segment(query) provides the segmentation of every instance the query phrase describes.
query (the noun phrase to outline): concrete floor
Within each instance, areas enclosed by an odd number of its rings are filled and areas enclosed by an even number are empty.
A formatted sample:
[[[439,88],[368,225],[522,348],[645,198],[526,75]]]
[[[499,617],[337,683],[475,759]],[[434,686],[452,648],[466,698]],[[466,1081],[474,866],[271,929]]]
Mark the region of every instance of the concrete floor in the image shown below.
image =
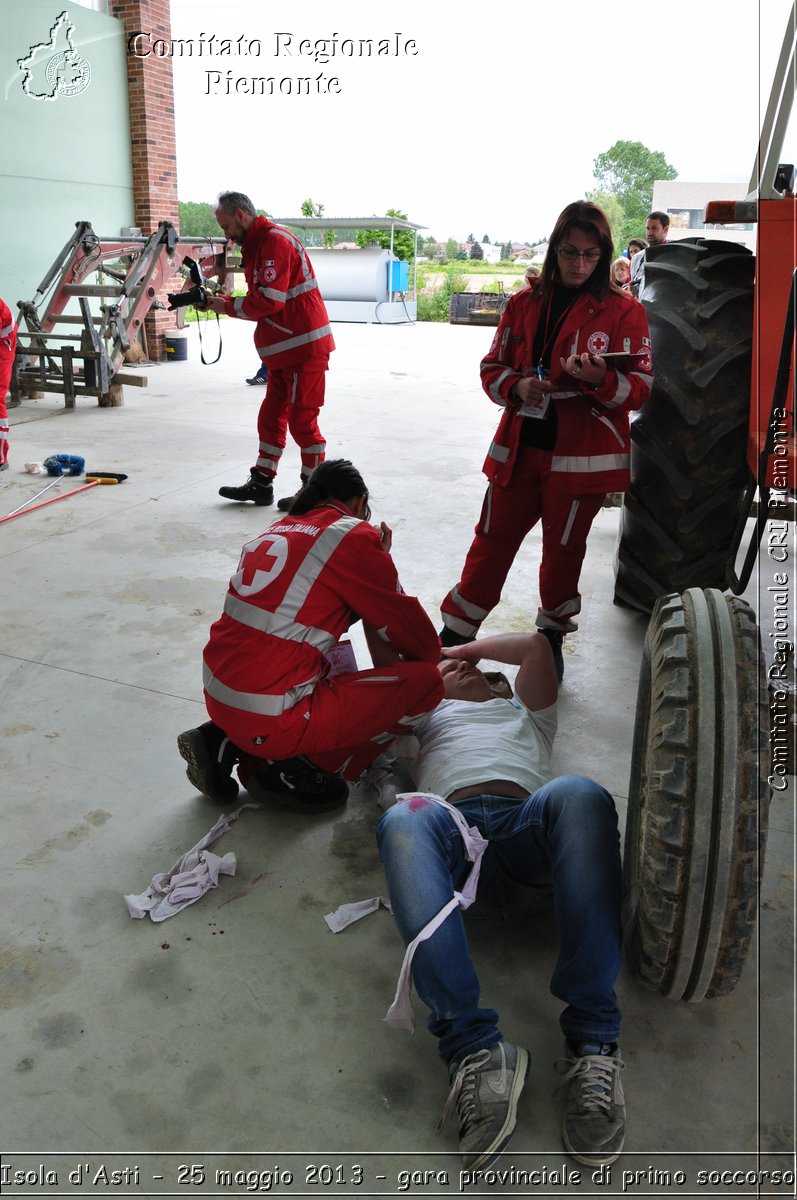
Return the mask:
[[[390,1194],[402,1186],[401,1170],[449,1172],[403,1190],[420,1195],[455,1193],[459,1180],[455,1125],[433,1132],[447,1089],[420,1002],[414,1038],[382,1024],[403,952],[391,919],[384,911],[334,937],[322,917],[339,904],[384,890],[372,833],[379,815],[372,790],[357,788],[344,812],[312,820],[277,810],[248,811],[214,849],[238,855],[238,875],[165,924],[130,920],[122,894],[141,891],[211,827],[219,812],[188,785],[174,736],[203,719],[199,658],[242,544],[268,524],[272,512],[221,501],[219,484],[244,482],[254,451],[258,392],[242,382],[256,367],[249,325],[225,321],[222,360],[202,367],[193,328],[188,361],[147,367],[148,390],[127,389],[125,407],[101,410],[87,400],[65,413],[54,396],[12,409],[12,468],[0,478],[0,510],[7,513],[44,485],[21,467],[55,452],[80,453],[90,468],[128,472],[124,486],[98,488],[8,523],[0,529],[0,721],[3,797],[0,1070],[5,1081],[0,1130],[5,1162],[68,1171],[78,1162],[129,1170],[116,1193],[210,1194],[217,1168],[293,1170],[282,1194]],[[620,1194],[622,1170],[640,1171],[626,1193],[684,1196],[698,1169],[728,1169],[744,1151],[744,1168],[793,1162],[793,791],[774,798],[756,951],[732,996],[691,1006],[645,991],[625,970],[620,980],[628,1116],[627,1151],[604,1184],[547,1176],[552,1194]],[[493,331],[466,327],[337,325],[323,426],[331,456],[350,456],[371,486],[374,515],[394,528],[394,554],[406,590],[418,594],[432,615],[460,568],[484,489],[480,466],[498,415],[478,387],[478,364]],[[624,819],[638,671],[645,619],[611,604],[618,510],[606,509],[595,522],[584,573],[582,628],[568,640],[555,768],[589,773],[611,789]],[[547,990],[557,945],[553,921],[546,916],[534,925],[473,926],[473,948],[486,1002],[499,1008],[506,1036],[529,1047],[533,1067],[505,1168],[573,1172],[560,1143],[553,1060],[561,1054],[557,1004]],[[533,535],[486,630],[526,628],[536,607],[537,538]],[[298,454],[293,446],[285,454],[278,495],[297,485]],[[341,1163],[344,1176],[305,1178],[306,1167]],[[179,1167],[202,1163],[206,1182],[189,1181]],[[651,1171],[685,1170],[686,1183],[669,1183]],[[6,1194],[37,1195],[31,1182],[16,1190],[3,1178]],[[699,1194],[756,1194],[705,1185]],[[509,1179],[500,1194],[529,1192]],[[364,1183],[357,1187],[353,1163],[364,1164]],[[262,1179],[237,1191],[267,1190]]]

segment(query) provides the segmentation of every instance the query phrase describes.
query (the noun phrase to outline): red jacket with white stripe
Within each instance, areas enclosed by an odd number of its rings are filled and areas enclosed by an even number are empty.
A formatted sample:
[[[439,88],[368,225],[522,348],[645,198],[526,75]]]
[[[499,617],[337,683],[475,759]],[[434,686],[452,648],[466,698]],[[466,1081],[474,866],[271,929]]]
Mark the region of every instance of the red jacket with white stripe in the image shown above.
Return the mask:
[[[379,532],[366,521],[355,518],[344,504],[331,500],[305,514],[284,516],[243,548],[237,572],[231,578],[222,617],[212,625],[204,656],[204,684],[206,694],[225,706],[258,716],[280,718],[309,694],[330,669],[325,656],[356,618],[361,618],[410,660],[435,663],[440,659],[438,634],[418,600],[403,593],[392,558],[382,547]]]
[[[17,327],[12,314],[6,303],[0,298],[0,405],[4,405],[5,396],[9,389],[15,352]]]
[[[224,297],[226,315],[256,321],[255,346],[263,362],[270,368],[305,366],[320,370],[326,369],[329,355],[335,347],[328,315],[310,260],[302,243],[291,232],[259,215],[252,221],[243,238],[242,263],[248,291],[244,297]]]
[[[552,349],[550,378],[559,389],[549,394],[556,407],[557,435],[550,468],[570,493],[625,491],[630,483],[629,411],[638,410],[649,396],[653,379],[648,325],[644,307],[626,293],[612,291],[600,299],[587,292],[580,295],[567,314]],[[505,409],[482,470],[490,480],[500,485],[509,482],[520,443],[521,421],[520,404],[511,395],[514,385],[534,370],[533,347],[536,331],[543,309],[538,286],[512,295],[503,314],[492,345],[481,365],[481,382],[489,398]],[[638,360],[622,360],[623,370],[608,366],[603,382],[597,389],[580,383],[562,370],[559,359],[587,351],[598,356],[601,352],[644,353]]]

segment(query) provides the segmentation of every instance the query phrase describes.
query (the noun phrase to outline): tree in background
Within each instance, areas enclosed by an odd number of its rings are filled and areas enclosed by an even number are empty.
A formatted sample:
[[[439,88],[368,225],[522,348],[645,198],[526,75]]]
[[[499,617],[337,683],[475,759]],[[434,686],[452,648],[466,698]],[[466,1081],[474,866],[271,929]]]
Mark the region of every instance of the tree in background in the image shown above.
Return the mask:
[[[337,239],[336,231],[331,228],[323,231],[313,231],[307,239],[309,245],[322,245],[327,248],[333,247]],[[325,206],[314,202],[309,197],[300,204],[301,215],[307,218],[319,218],[323,216]]]
[[[393,237],[393,249],[397,258],[406,261],[412,261],[416,241],[412,230],[394,230]],[[389,250],[391,242],[390,230],[361,230],[356,233],[356,244],[361,248],[369,244],[377,244]],[[386,217],[407,221],[407,214],[391,208],[386,211]]]
[[[481,240],[483,244],[490,244],[490,239],[489,237],[486,233]]]
[[[512,261],[513,257],[512,248],[512,244],[508,242],[501,245],[501,260],[506,261]]]
[[[484,252],[480,243],[474,242],[471,247],[470,254],[470,258],[473,260],[484,260]]]
[[[450,261],[456,258],[459,251],[459,243],[453,238],[448,238],[445,244],[445,258]]]
[[[622,206],[617,196],[611,193],[599,190],[595,190],[587,193],[585,198],[599,206],[605,214],[609,222],[616,255],[620,254],[627,244],[628,239],[625,235],[625,229],[626,217]],[[644,219],[643,221],[643,234],[644,232]],[[635,235],[630,233],[629,237]]]
[[[616,196],[623,210],[624,219],[621,242],[632,236],[644,236],[645,220],[652,206],[654,183],[655,179],[670,180],[677,178],[677,171],[665,158],[662,152],[651,150],[640,142],[620,140],[594,160],[594,176],[598,184],[598,191]]]
[[[179,223],[179,230],[182,237],[219,237],[221,232],[215,218],[215,206],[209,203],[201,202],[180,202],[178,203]]]

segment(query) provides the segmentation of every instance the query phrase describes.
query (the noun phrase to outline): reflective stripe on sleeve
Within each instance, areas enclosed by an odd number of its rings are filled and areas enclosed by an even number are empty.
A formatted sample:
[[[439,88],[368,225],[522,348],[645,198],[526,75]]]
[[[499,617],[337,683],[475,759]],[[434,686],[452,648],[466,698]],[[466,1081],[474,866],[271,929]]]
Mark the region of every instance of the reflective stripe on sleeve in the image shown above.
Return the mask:
[[[615,408],[622,404],[630,393],[631,389],[631,380],[632,378],[643,382],[650,392],[653,382],[653,377],[642,373],[633,372],[628,374],[618,373],[618,379],[617,390],[614,397],[608,400],[600,401],[608,408]]]
[[[501,445],[494,441],[491,444],[489,451],[489,456],[499,462],[505,462],[508,460],[510,451],[509,447]]]
[[[500,391],[501,384],[509,377],[518,373],[507,367],[489,386],[489,394],[494,401],[499,404],[504,405],[506,402]],[[493,364],[489,364],[489,369],[493,369]]]
[[[267,299],[272,299],[282,303],[286,303],[290,300],[298,297],[310,291],[317,289],[318,285],[316,278],[312,278],[286,291],[281,291],[277,289],[268,287],[262,287],[258,288],[258,293]]]
[[[318,284],[317,279],[313,277],[301,284],[288,290],[286,294],[288,299],[292,299],[318,288]]]
[[[284,304],[287,300],[289,293],[272,288],[265,287],[258,288],[258,292],[263,298],[273,300]]]

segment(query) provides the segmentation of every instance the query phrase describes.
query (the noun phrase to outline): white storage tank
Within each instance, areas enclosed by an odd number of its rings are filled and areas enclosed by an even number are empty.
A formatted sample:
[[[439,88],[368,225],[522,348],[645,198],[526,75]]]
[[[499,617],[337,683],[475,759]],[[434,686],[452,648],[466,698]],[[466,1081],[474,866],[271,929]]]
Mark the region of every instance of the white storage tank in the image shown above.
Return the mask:
[[[375,244],[359,249],[341,249],[311,248],[309,252],[322,294],[326,302],[351,300],[376,302],[388,299],[388,264],[391,259],[390,251]]]

